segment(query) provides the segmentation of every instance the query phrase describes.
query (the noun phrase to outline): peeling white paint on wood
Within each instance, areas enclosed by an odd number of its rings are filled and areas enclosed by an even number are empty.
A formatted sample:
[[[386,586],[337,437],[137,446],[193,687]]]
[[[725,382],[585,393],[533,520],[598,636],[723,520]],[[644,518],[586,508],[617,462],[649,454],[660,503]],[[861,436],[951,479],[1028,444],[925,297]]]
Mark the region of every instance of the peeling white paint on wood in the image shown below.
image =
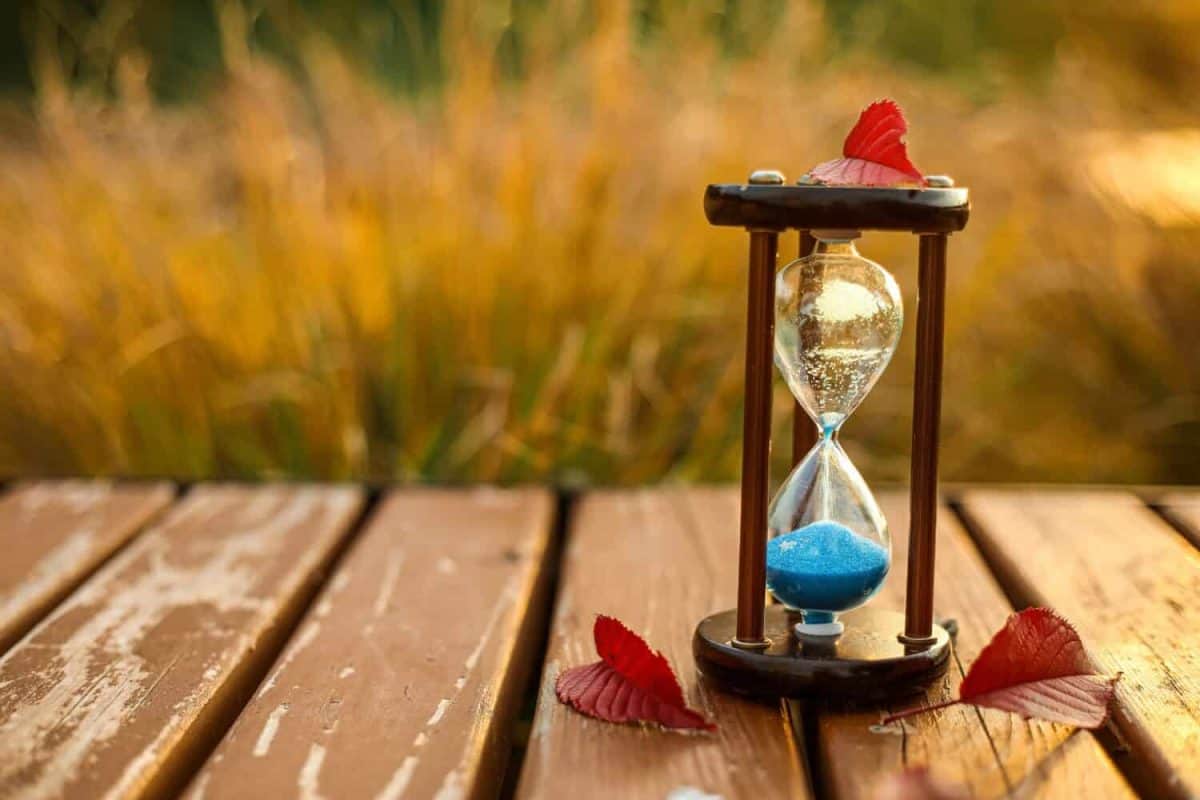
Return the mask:
[[[465,789],[461,773],[456,768],[446,775],[438,791],[434,797],[434,800],[461,800],[465,795]]]
[[[395,589],[403,559],[403,552],[397,549],[392,551],[389,555],[386,571],[380,586],[380,590],[373,607],[374,616],[379,619],[385,614]]]
[[[351,573],[349,569],[342,568],[333,579],[330,585],[330,589],[333,594],[337,594],[343,591],[349,585],[351,578]]]
[[[277,561],[289,533],[336,508],[347,510],[355,503],[355,492],[263,489],[262,494],[273,497],[270,514],[211,536],[197,535],[194,507],[202,506],[218,513],[248,493],[215,487],[195,496],[111,562],[0,661],[0,680],[10,684],[10,701],[0,712],[0,796],[16,785],[27,798],[61,796],[93,766],[114,739],[156,704],[169,703],[171,716],[153,723],[152,733],[106,790],[119,796],[142,782],[241,658],[230,658],[200,672],[193,655],[207,648],[244,655],[250,639],[230,639],[231,635],[260,630],[276,612],[280,584],[260,585],[263,567]],[[180,614],[198,616],[208,622],[183,639],[161,639],[163,625]],[[186,677],[167,680],[182,669]]]
[[[418,763],[418,759],[414,756],[408,756],[403,761],[384,788],[377,796],[376,800],[399,800],[403,795],[410,781]]]
[[[266,756],[277,733],[283,716],[287,714],[289,707],[289,703],[282,703],[270,713],[256,742],[252,752],[255,757],[262,757]]]
[[[260,692],[241,716],[254,722],[234,728],[216,752],[227,757],[222,769],[214,769],[208,795],[234,791],[252,774],[278,796],[295,796],[298,770],[316,741],[325,749],[317,792],[328,797],[374,797],[390,800],[461,796],[491,785],[497,776],[481,774],[480,765],[496,761],[492,748],[504,745],[494,731],[512,720],[494,717],[498,692],[509,675],[522,614],[513,609],[520,598],[523,610],[544,562],[537,558],[548,540],[551,505],[547,494],[523,489],[499,500],[507,515],[487,513],[482,522],[476,492],[404,490],[386,499],[319,597],[288,650],[296,646],[310,621],[322,623],[316,639],[292,660],[285,653],[270,675],[276,693]],[[265,759],[254,761],[252,750],[272,710],[284,699],[291,704]],[[453,600],[440,616],[412,615],[428,597],[450,592]],[[460,529],[468,521],[490,527],[478,539],[458,538],[448,545],[441,532]],[[444,637],[435,648],[413,647],[434,632]],[[521,554],[517,559],[503,557],[512,550]]]
[[[206,770],[200,773],[193,782],[190,787],[189,800],[205,800],[206,796],[207,788],[210,778],[210,773]]]
[[[86,523],[81,528],[69,534],[58,546],[42,557],[36,565],[7,596],[0,594],[0,625],[15,618],[32,604],[51,594],[60,584],[63,574],[69,574],[95,550],[97,531]]]
[[[310,747],[307,757],[297,777],[298,796],[299,800],[324,800],[319,791],[319,784],[320,772],[325,758],[326,750],[321,744],[313,743]]]
[[[128,540],[171,500],[172,492],[167,483],[118,488],[107,483],[62,481],[21,485],[0,498],[0,537],[9,542],[0,558],[0,651],[12,645],[53,608],[54,603]]]
[[[665,800],[724,800],[722,795],[709,793],[695,787],[689,786],[680,786],[670,791]]]
[[[439,702],[435,710],[426,723],[426,727],[434,727],[440,722],[451,703],[451,700],[442,698]]]
[[[551,660],[546,665],[535,712],[535,721],[531,736],[532,740],[544,740],[551,731],[552,723],[552,716],[557,698],[555,688],[560,670],[559,661]]]
[[[111,495],[113,488],[112,483],[107,481],[52,481],[44,483],[38,483],[20,490],[19,507],[25,516],[29,517],[49,509],[64,508],[74,514],[82,514],[92,510]]]
[[[475,667],[483,651],[490,639],[497,623],[512,604],[517,592],[517,579],[510,579],[501,596],[497,601],[479,640],[464,663],[464,677],[468,677]]]
[[[482,506],[497,510],[504,508],[512,508],[515,502],[520,502],[521,498],[514,493],[495,486],[480,486],[472,492],[472,500]]]
[[[260,690],[257,692],[257,696],[263,696],[272,690],[276,685],[280,675],[295,658],[301,652],[311,644],[319,634],[321,623],[316,620],[310,620],[302,629],[295,639],[288,644],[283,655]]]

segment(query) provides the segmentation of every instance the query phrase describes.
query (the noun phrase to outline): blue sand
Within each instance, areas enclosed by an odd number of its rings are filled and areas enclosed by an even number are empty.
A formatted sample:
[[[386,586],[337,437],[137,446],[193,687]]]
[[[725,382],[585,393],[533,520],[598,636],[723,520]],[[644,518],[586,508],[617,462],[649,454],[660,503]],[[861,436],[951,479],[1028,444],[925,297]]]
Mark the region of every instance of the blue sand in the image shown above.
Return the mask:
[[[862,604],[879,588],[889,569],[889,555],[884,547],[855,533],[845,526],[831,521],[818,521],[770,540],[767,545],[767,585],[774,595],[787,606],[805,611],[805,621],[815,623],[833,621],[833,613],[847,610]]]

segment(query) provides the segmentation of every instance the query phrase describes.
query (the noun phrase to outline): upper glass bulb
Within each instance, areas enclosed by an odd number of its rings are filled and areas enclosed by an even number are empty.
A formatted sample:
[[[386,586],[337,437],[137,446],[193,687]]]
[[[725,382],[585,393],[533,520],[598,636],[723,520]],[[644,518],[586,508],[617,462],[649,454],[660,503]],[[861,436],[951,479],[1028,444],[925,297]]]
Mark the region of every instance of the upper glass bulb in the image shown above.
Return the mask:
[[[823,232],[813,253],[786,266],[777,277],[775,360],[794,396],[823,432],[834,430],[859,406],[883,372],[897,348],[903,322],[902,299],[897,282],[882,266],[859,255],[853,241],[854,233]]]

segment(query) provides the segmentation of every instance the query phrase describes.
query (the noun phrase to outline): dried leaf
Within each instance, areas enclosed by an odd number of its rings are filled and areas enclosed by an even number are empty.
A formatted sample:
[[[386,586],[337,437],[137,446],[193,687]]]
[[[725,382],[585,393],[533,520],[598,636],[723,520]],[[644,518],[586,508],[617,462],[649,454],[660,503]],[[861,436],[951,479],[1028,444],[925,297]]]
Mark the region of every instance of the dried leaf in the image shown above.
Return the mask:
[[[981,652],[968,671],[960,687],[959,699],[938,705],[918,708],[892,715],[884,720],[884,724],[915,714],[961,702],[1013,712],[1025,718],[1031,717],[1093,729],[1104,723],[1118,677],[1104,676],[1098,673],[1074,627],[1054,611],[1044,608],[1030,608],[1009,617],[1005,625]]]
[[[899,106],[892,100],[886,99],[870,104],[862,113],[843,144],[843,158],[827,161],[813,168],[807,176],[808,180],[831,185],[894,186],[925,183],[923,175],[909,160],[903,137],[907,131],[907,123]]]
[[[971,704],[1015,712],[1026,718],[1032,717],[1088,728],[1100,727],[1106,717],[1116,678],[1100,675],[1089,657],[1077,632],[1069,622],[1050,609],[1030,608],[1012,616],[975,660],[960,686],[960,699]]]
[[[703,716],[687,707],[680,684],[665,657],[648,646],[646,642],[613,617],[597,616],[593,631],[596,648],[602,660],[591,664],[566,670],[557,678],[555,689],[560,701],[589,716],[612,722],[654,722],[669,728],[716,729]]]

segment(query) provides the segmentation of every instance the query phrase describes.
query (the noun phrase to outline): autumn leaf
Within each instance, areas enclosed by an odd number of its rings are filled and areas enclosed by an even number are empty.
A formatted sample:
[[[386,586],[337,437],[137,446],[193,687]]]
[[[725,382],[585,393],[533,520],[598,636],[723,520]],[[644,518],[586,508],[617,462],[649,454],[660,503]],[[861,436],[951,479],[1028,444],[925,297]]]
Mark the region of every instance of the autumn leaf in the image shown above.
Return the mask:
[[[827,161],[813,168],[806,177],[809,181],[831,185],[890,186],[925,184],[924,176],[909,160],[903,138],[907,131],[907,123],[899,106],[891,99],[874,102],[864,110],[843,144],[843,158]]]
[[[944,703],[907,710],[885,718],[883,724],[931,710],[961,703],[1009,711],[1027,718],[1031,717],[1093,729],[1104,723],[1118,676],[1101,676],[1087,654],[1079,635],[1071,624],[1049,608],[1029,608],[1011,616],[971,665],[961,685],[959,698]]]
[[[713,730],[716,726],[688,707],[678,680],[664,656],[650,648],[645,641],[613,617],[597,616],[593,631],[596,649],[601,658],[598,662],[565,670],[556,680],[555,691],[560,701],[589,716],[612,722],[653,722],[668,728]]]

